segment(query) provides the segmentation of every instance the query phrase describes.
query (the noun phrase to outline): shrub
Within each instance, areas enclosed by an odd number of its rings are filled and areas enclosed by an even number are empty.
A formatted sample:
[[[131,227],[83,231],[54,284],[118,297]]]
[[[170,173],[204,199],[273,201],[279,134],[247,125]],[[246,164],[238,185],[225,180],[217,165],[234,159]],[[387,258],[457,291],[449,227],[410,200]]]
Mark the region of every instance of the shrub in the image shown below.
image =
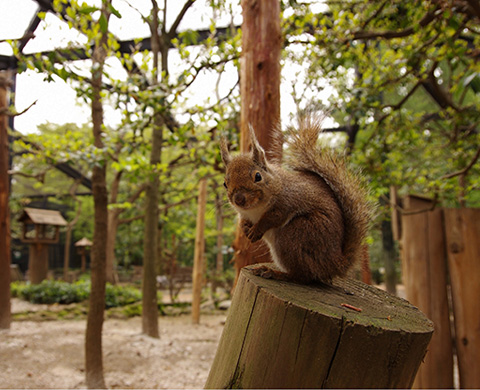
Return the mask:
[[[107,284],[106,289],[106,300],[105,304],[107,308],[113,307],[124,306],[140,301],[142,297],[141,292],[137,289],[132,287]]]
[[[56,303],[65,304],[82,302],[88,299],[90,294],[90,281],[81,280],[74,283],[70,283],[59,281],[54,281],[46,280],[41,283],[35,285],[18,282],[11,283],[11,295],[26,300],[33,303],[44,304],[51,304]],[[124,286],[114,286],[107,283],[106,290],[106,300],[105,304],[106,308],[128,305],[137,302],[141,300],[141,292],[136,288]]]

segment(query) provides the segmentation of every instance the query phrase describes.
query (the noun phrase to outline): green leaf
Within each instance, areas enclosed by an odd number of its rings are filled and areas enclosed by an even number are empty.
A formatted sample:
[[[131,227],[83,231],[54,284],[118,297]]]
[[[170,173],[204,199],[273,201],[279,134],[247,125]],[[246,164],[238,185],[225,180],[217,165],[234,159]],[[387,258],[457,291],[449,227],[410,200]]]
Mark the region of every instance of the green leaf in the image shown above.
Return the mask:
[[[83,4],[78,10],[79,13],[83,15],[85,15],[90,14],[99,10],[100,10],[99,8],[94,6],[90,6],[84,3]]]
[[[99,23],[102,33],[106,33],[108,29],[108,22],[106,17],[105,14],[102,13],[99,19]]]
[[[112,14],[116,16],[117,18],[121,19],[122,17],[118,10],[115,9],[111,3],[109,4],[109,8]]]

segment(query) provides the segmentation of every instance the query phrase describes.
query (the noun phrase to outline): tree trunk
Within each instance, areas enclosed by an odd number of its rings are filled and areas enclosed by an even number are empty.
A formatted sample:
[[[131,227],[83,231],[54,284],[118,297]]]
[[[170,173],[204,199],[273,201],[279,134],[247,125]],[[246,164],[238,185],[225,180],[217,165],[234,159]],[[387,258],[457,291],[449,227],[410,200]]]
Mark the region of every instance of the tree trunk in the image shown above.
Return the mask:
[[[7,116],[0,114],[0,329],[9,329],[11,321],[10,282],[10,234],[9,197],[9,177],[8,173],[9,167],[9,153]],[[7,91],[8,79],[7,75],[3,71],[0,75],[0,110],[8,107]]]
[[[195,324],[199,324],[200,320],[200,314],[201,294],[203,282],[204,268],[204,261],[205,241],[204,237],[205,225],[205,215],[207,196],[207,183],[206,178],[202,178],[199,183],[199,189],[198,202],[196,226],[195,248],[194,255],[193,280],[192,318],[192,322]]]
[[[252,266],[242,270],[222,336],[205,388],[410,388],[421,363],[433,332],[433,325],[421,312],[406,301],[355,280],[338,279],[331,285],[303,285],[262,278],[253,275]]]
[[[158,321],[158,310],[156,280],[157,233],[158,225],[158,192],[159,180],[158,175],[154,174],[147,186],[146,190],[145,209],[145,228],[144,243],[142,297],[142,332],[150,337],[159,338]],[[161,131],[153,130],[153,142],[150,162],[153,166],[159,162],[161,147]]]
[[[145,195],[145,224],[144,247],[142,295],[142,332],[151,337],[159,338],[158,321],[158,310],[156,280],[156,271],[158,246],[158,222],[159,212],[158,208],[159,196],[159,187],[160,183],[158,173],[157,175],[154,168],[152,175],[148,180]],[[151,40],[154,71],[154,79],[153,84],[157,86],[159,76],[158,59],[160,48],[158,26],[159,26],[158,15],[159,10],[156,0],[152,0],[152,19],[150,27],[152,38]],[[152,168],[161,162],[161,158],[163,135],[163,124],[159,113],[154,113],[154,123],[152,131],[152,146],[150,158],[150,163]]]
[[[282,37],[280,25],[280,2],[276,0],[266,0],[262,1],[250,0],[241,0],[243,15],[242,38],[241,85],[241,152],[248,151],[250,144],[248,133],[248,126],[252,125],[260,144],[267,152],[267,157],[281,159],[281,143],[273,143],[274,133],[280,124],[280,61],[282,45]],[[252,245],[244,235],[242,229],[237,228],[234,245],[235,253],[235,266],[237,270],[237,278],[240,269],[246,265],[261,262],[270,261],[269,248],[261,241]]]
[[[106,388],[103,372],[102,341],[102,332],[104,317],[106,273],[106,247],[108,223],[108,197],[106,183],[106,161],[105,160],[94,165],[92,172],[92,190],[94,202],[94,222],[93,243],[91,251],[91,290],[87,320],[85,347],[86,371],[86,383],[88,388]],[[107,54],[108,38],[108,33],[100,28],[100,35],[95,46],[92,57],[92,118],[94,142],[95,147],[99,149],[103,148],[102,134],[103,120],[103,109],[101,97],[103,68]],[[108,21],[110,14],[109,10],[110,0],[102,1],[102,16]]]

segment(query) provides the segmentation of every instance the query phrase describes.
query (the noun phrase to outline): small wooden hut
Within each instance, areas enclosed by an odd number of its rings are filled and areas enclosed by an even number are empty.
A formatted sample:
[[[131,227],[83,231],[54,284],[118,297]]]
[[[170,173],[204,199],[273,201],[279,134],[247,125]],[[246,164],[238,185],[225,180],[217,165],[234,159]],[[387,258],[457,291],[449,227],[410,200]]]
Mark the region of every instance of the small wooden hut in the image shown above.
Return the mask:
[[[29,254],[29,263],[28,267],[29,273],[29,279],[32,284],[36,284],[46,279],[48,270],[48,245],[59,242],[59,230],[61,226],[65,226],[68,224],[59,211],[55,210],[51,210],[30,208],[25,208],[19,220],[23,225],[23,232],[21,238],[22,242],[30,243]]]

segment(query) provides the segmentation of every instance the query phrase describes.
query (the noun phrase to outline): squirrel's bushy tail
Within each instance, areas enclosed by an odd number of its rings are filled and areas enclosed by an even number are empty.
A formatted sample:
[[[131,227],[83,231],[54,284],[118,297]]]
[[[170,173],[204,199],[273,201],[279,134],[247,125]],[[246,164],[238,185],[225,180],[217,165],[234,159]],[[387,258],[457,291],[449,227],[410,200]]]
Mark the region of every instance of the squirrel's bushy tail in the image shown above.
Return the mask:
[[[289,165],[296,170],[313,172],[323,178],[335,195],[343,214],[345,227],[344,236],[343,253],[345,257],[347,268],[363,256],[362,248],[373,214],[373,208],[367,198],[367,191],[361,180],[361,176],[348,169],[346,160],[328,148],[321,148],[318,144],[318,136],[322,132],[321,122],[318,118],[306,117],[300,121],[298,130],[290,131],[287,136],[288,147],[287,154]]]

